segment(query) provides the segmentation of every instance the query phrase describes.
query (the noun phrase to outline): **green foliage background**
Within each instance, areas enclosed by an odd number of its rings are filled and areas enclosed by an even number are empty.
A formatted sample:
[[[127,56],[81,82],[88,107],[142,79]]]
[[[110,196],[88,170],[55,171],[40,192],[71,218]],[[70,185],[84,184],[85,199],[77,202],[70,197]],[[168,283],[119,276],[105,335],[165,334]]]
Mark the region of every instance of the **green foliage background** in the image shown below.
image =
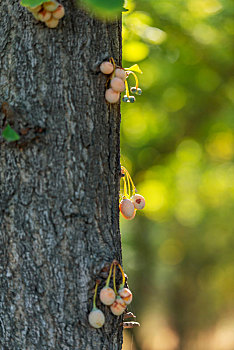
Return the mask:
[[[146,350],[174,349],[199,350],[234,349],[234,338],[231,347],[215,347],[205,342],[203,347],[196,343],[197,337],[234,314],[234,165],[233,161],[234,151],[234,54],[233,47],[234,39],[233,0],[139,0],[126,2],[130,12],[123,15],[124,31],[123,56],[125,68],[137,62],[145,74],[139,76],[143,96],[137,96],[135,104],[122,103],[121,149],[122,163],[130,172],[138,190],[146,199],[146,207],[142,212],[138,211],[134,221],[120,220],[123,243],[124,266],[129,276],[129,284],[134,293],[133,309],[142,325],[141,329],[134,332],[134,348]],[[162,347],[163,338],[153,338],[163,323],[171,332],[172,346]]]

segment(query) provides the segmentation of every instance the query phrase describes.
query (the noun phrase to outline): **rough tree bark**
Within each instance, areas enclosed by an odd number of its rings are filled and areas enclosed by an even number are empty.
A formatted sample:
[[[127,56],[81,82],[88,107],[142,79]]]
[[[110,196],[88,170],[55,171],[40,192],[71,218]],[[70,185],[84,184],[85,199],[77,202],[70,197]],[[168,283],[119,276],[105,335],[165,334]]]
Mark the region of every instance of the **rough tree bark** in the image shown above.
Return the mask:
[[[98,70],[99,63],[112,55],[119,64],[121,59],[121,22],[107,23],[93,19],[75,6],[75,1],[62,2],[67,13],[57,29],[49,29],[34,19],[32,15],[19,5],[19,0],[0,0],[0,104],[6,102],[16,111],[7,113],[5,107],[0,114],[0,128],[7,122],[23,134],[20,142],[8,143],[1,138],[0,145],[0,313],[0,348],[13,350],[56,349],[102,350],[121,349],[122,339],[121,319],[110,314],[109,309],[101,306],[107,319],[103,328],[98,330],[90,328],[87,318],[92,306],[93,288],[102,268],[115,258],[121,260],[121,244],[118,219],[118,199],[120,168],[119,159],[119,136],[120,114],[119,105],[109,106],[104,99],[106,78]]]

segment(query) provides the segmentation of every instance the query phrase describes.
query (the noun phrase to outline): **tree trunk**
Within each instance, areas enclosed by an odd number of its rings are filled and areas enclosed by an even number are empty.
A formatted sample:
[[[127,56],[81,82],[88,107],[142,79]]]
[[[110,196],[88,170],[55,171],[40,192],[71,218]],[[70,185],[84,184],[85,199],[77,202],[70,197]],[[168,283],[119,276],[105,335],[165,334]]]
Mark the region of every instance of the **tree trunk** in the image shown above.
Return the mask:
[[[16,142],[0,141],[0,217],[0,340],[1,350],[67,349],[88,350],[121,349],[122,343],[121,317],[112,316],[108,307],[97,305],[105,312],[106,322],[103,328],[97,330],[89,326],[88,315],[92,308],[92,301],[96,278],[106,279],[101,269],[115,258],[121,261],[121,242],[119,230],[118,205],[120,168],[119,159],[119,135],[120,115],[119,104],[109,106],[104,99],[106,77],[97,70],[101,62],[112,56],[119,64],[121,60],[121,21],[108,23],[93,19],[75,5],[75,1],[64,2],[66,14],[56,29],[50,29],[34,19],[32,15],[15,0],[0,0],[0,104],[3,104],[0,121],[0,128],[8,123],[21,134],[21,140]],[[7,105],[6,101],[15,111],[8,110]]]

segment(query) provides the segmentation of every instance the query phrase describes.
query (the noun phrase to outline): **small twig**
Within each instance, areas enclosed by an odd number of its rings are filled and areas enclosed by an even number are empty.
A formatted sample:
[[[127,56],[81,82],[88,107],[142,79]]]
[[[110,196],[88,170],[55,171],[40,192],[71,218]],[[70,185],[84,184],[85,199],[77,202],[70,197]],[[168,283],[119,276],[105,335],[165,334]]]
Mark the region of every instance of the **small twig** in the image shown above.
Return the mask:
[[[133,328],[140,327],[140,323],[136,322],[123,322],[123,327],[124,329],[129,328]]]

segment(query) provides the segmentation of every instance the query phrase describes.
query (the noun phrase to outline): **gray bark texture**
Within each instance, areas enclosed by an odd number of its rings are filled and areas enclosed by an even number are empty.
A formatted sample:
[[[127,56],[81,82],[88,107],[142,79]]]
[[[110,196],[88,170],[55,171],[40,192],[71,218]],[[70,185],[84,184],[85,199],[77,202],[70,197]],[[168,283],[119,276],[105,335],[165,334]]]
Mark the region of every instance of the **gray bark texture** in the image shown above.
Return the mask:
[[[18,0],[0,0],[0,105],[3,104],[0,116],[0,132],[8,122],[21,136],[21,141],[7,142],[0,136],[0,350],[64,349],[87,350],[119,350],[122,346],[122,318],[112,315],[109,308],[97,303],[105,314],[106,322],[102,329],[94,329],[89,326],[88,315],[92,308],[93,291],[96,279],[100,278],[102,287],[107,273],[101,270],[115,259],[121,261],[121,241],[119,229],[119,211],[118,207],[120,170],[119,151],[119,137],[120,113],[119,104],[108,105],[104,98],[106,78],[99,70],[100,62],[113,56],[117,63],[121,64],[121,22],[117,20],[109,23],[92,18],[75,5],[75,1],[63,1],[66,13],[56,29],[50,29],[33,18],[32,14],[20,5]]]

